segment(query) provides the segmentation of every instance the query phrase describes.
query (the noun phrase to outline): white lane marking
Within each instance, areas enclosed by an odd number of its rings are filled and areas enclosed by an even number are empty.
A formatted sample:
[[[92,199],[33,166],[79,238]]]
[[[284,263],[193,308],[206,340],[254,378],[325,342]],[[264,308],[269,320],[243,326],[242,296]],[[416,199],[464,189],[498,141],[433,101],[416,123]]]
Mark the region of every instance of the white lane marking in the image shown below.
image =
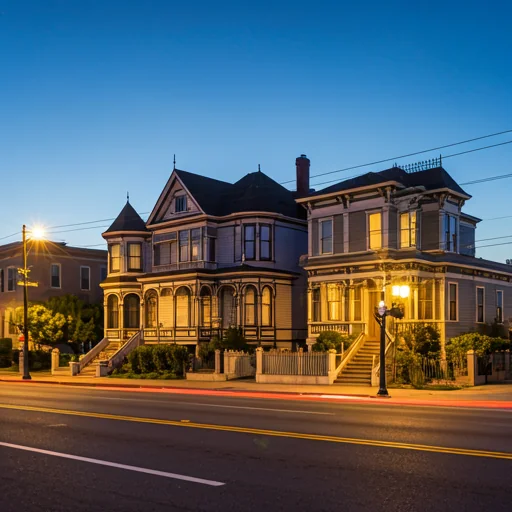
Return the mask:
[[[94,397],[94,399],[111,400],[150,402],[165,404],[173,403],[174,404],[191,405],[208,407],[227,408],[237,409],[254,410],[301,414],[326,415],[335,415],[335,413],[327,412],[308,411],[284,409],[266,408],[243,406],[226,405],[188,402],[167,401],[161,400],[149,400],[130,398],[102,397]]]
[[[58,423],[60,424],[54,424],[46,425],[46,427],[66,427],[67,425],[63,423]]]
[[[199,478],[183,475],[139,467],[101,460],[92,458],[84,457],[58,452],[3,442],[0,442],[0,446],[15,449],[43,454],[58,457],[96,464],[111,467],[158,476],[201,484],[216,487],[225,485],[225,483],[216,481]]]

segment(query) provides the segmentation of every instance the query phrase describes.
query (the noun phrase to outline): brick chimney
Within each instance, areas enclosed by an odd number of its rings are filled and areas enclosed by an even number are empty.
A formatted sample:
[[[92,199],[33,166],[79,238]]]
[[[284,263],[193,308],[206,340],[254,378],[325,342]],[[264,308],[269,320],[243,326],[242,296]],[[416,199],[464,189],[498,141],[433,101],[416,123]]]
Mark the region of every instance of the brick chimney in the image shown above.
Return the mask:
[[[310,161],[305,154],[301,154],[300,157],[296,158],[296,171],[297,193],[297,197],[303,197],[309,194],[310,168]]]

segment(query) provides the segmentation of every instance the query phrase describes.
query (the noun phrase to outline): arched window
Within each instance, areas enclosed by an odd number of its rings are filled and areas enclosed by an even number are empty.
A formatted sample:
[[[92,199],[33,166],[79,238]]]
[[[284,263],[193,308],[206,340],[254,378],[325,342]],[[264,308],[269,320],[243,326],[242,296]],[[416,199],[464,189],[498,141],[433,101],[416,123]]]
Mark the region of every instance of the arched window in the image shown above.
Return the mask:
[[[272,292],[271,288],[267,286],[263,288],[261,302],[261,310],[262,308],[261,315],[262,315],[261,322],[261,326],[271,326],[273,317],[272,306]]]
[[[220,295],[221,306],[222,322],[222,328],[226,329],[236,324],[237,322],[237,315],[236,304],[234,294],[234,289],[230,286],[222,287]]]
[[[153,328],[157,327],[157,318],[158,302],[158,298],[157,294],[155,290],[149,290],[145,296],[145,304],[144,308],[145,312],[145,327],[149,328]]]
[[[176,327],[190,327],[190,291],[187,287],[181,286],[176,292],[175,298],[176,312]]]
[[[205,286],[201,287],[200,298],[201,322],[201,326],[206,327],[211,327],[211,303],[212,301],[211,292],[209,288]]]
[[[117,329],[119,326],[119,300],[117,296],[112,294],[107,297],[107,328],[113,329]]]
[[[140,300],[138,295],[134,294],[130,294],[125,297],[124,302],[124,328],[129,329],[140,329]]]
[[[256,289],[252,286],[247,286],[245,290],[245,301],[244,305],[245,313],[245,321],[244,325],[251,326],[256,325]]]

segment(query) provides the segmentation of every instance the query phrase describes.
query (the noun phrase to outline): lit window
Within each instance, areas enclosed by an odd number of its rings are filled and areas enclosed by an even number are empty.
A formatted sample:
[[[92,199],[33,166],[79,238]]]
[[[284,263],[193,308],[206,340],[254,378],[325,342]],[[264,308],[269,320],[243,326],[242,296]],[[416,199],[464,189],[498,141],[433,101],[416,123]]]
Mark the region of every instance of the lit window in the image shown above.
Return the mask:
[[[146,293],[144,306],[145,314],[145,327],[150,328],[155,328],[157,325],[157,317],[158,299],[157,294],[155,290],[150,290]]]
[[[244,250],[245,260],[255,260],[255,235],[256,229],[255,225],[244,225]]]
[[[485,323],[485,305],[484,307],[485,299],[485,291],[484,287],[476,287],[476,308],[477,308],[476,312],[477,322],[480,323]]]
[[[194,261],[200,260],[201,234],[201,228],[191,229],[191,260]]]
[[[212,313],[211,305],[212,299],[210,289],[206,287],[202,287],[200,294],[201,316],[201,325],[204,327],[211,327],[211,322],[212,318],[211,311]]]
[[[332,239],[332,220],[324,220],[320,222],[320,250],[321,254],[327,254],[332,253],[333,242]]]
[[[457,321],[458,314],[457,299],[458,292],[457,287],[459,286],[455,283],[449,283],[449,321]]]
[[[108,296],[107,303],[107,328],[117,329],[119,325],[119,301],[116,295],[112,294]]]
[[[416,245],[417,221],[416,211],[414,211],[412,212],[406,212],[400,214],[400,248],[415,247]]]
[[[354,288],[353,300],[354,308],[354,315],[353,320],[356,321],[361,321],[362,317],[361,296],[362,295],[360,286]]]
[[[109,246],[110,266],[110,272],[119,272],[120,270],[120,244],[113,244]]]
[[[175,211],[176,213],[183,212],[187,211],[187,197],[184,195],[180,196],[177,196],[175,200]]]
[[[423,320],[429,320],[433,319],[433,283],[430,281],[420,284],[418,291],[418,319]]]
[[[503,323],[503,291],[501,290],[497,290],[496,293],[496,322],[500,324]]]
[[[128,271],[142,271],[142,245],[139,243],[127,243],[128,253]]]
[[[334,284],[329,284],[327,288],[328,314],[328,320],[340,320],[341,306],[341,302],[340,289],[338,285]]]
[[[263,326],[272,326],[272,292],[271,288],[267,286],[263,288],[261,302],[262,315],[261,324]]]
[[[248,286],[245,291],[245,325],[250,325],[248,326],[256,325],[256,289],[252,286]]]
[[[190,327],[190,290],[187,288],[182,286],[177,290],[175,299],[176,309],[176,327]]]
[[[61,288],[61,269],[60,264],[52,264],[51,267],[51,287],[54,288]]]
[[[129,329],[138,329],[140,325],[140,300],[138,295],[132,294],[128,294],[124,299],[124,328]]]
[[[373,250],[382,249],[382,217],[380,212],[377,213],[372,213],[368,215],[368,222],[369,244],[369,249]]]
[[[271,260],[271,225],[261,224],[260,227],[260,260]]]
[[[81,290],[85,291],[90,290],[90,267],[83,266],[81,267],[80,268],[80,274]]]

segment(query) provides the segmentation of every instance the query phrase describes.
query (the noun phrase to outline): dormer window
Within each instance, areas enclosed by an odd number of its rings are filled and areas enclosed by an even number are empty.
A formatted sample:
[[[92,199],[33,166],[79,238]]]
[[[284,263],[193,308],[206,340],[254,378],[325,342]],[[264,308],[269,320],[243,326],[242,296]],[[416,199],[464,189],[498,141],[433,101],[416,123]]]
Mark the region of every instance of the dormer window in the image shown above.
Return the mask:
[[[186,212],[187,210],[187,197],[184,195],[180,196],[175,197],[175,212],[177,213],[182,212]]]
[[[457,224],[458,224],[456,215],[445,214],[445,251],[452,252],[458,252],[458,248],[457,231],[458,233]]]
[[[400,213],[400,248],[416,247],[417,221],[417,216],[416,211]]]

